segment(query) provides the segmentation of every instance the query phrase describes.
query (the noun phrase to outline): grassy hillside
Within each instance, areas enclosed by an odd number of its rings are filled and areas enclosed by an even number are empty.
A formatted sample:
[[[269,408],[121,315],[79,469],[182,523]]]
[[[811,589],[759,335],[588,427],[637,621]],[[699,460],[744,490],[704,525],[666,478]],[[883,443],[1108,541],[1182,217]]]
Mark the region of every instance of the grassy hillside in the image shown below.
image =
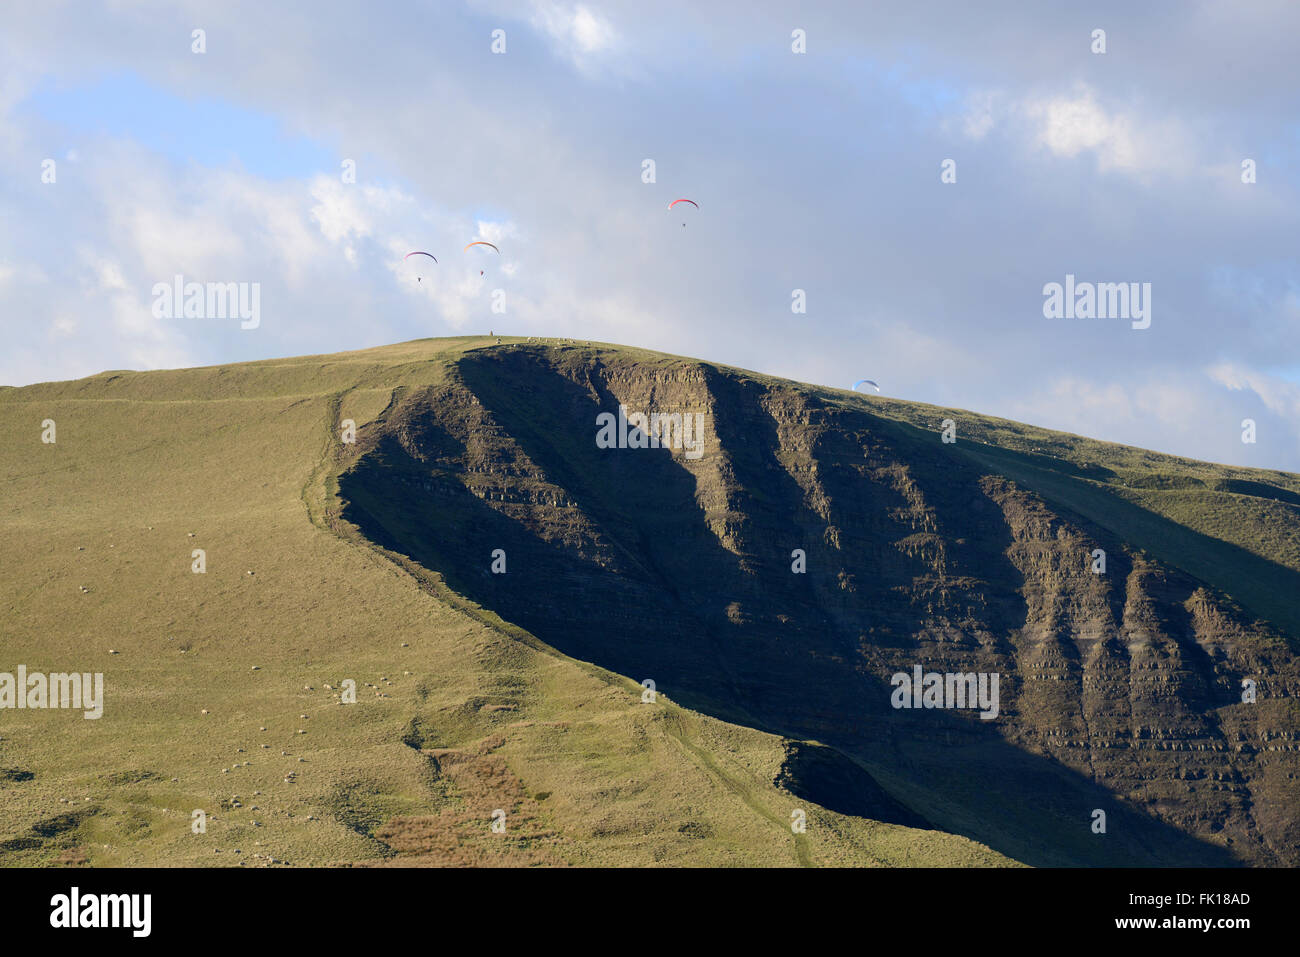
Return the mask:
[[[1300,593],[1300,476],[1194,462],[977,415],[801,384],[643,350],[569,341],[468,337],[413,342],[358,352],[177,371],[104,373],[84,380],[0,389],[0,649],[0,672],[104,672],[108,700],[99,721],[68,710],[0,710],[0,863],[244,866],[489,864],[512,865],[912,865],[1297,863]],[[1003,675],[1000,719],[889,708],[887,676],[916,662],[941,671],[996,671]],[[595,450],[593,413],[619,406],[706,414],[705,456]],[[1085,558],[1098,546],[1108,550],[1109,574],[1090,575]],[[1241,678],[1259,681],[1258,704],[1238,700]],[[1103,839],[1088,828],[1098,806],[1113,823]],[[807,551],[808,574],[790,574],[791,548]],[[508,553],[509,574],[490,574],[493,548]],[[957,423],[957,443],[939,441],[943,419]],[[641,678],[656,680],[658,700],[643,702]],[[207,833],[191,833],[193,810],[207,813]],[[341,422],[351,419],[358,441],[340,442]],[[57,441],[41,442],[44,420],[55,420]],[[806,833],[791,833],[794,811],[807,814]],[[192,572],[193,550],[205,550],[206,572]],[[341,702],[345,680],[355,682],[356,704]]]
[[[629,676],[649,676],[690,708],[738,724],[828,745],[835,769],[787,757],[781,775],[791,789],[831,807],[898,823],[923,820],[1032,864],[1199,864],[1295,862],[1300,849],[1296,780],[1297,736],[1294,571],[1269,549],[1297,531],[1289,477],[1189,463],[980,417],[802,385],[678,357],[575,343],[506,341],[457,356],[438,383],[403,390],[349,450],[339,479],[345,519],[369,540],[444,580],[449,589],[569,654]],[[992,724],[948,711],[901,712],[888,706],[890,675],[920,665],[935,671],[1001,675],[1002,713]],[[679,450],[600,449],[592,440],[597,416],[619,408],[702,417],[706,452],[696,459]],[[1248,529],[1272,526],[1272,536],[1234,533],[1252,549],[1174,521],[1135,496],[1169,487],[1199,497],[1183,503],[1201,516],[1227,493]],[[1101,840],[1086,825],[1094,809],[1106,810],[1114,826]],[[958,442],[940,441],[943,417],[957,423]],[[1104,574],[1089,570],[1097,548],[1109,554]],[[509,556],[508,574],[489,570],[491,555]],[[806,574],[791,572],[795,547],[806,556]],[[1257,701],[1240,699],[1247,679],[1259,686]]]
[[[637,674],[624,677],[566,656],[447,589],[439,575],[376,547],[338,518],[337,475],[351,451],[338,443],[338,422],[350,417],[363,429],[402,395],[442,384],[453,359],[495,345],[484,339],[422,340],[363,352],[177,371],[110,372],[79,381],[0,389],[0,609],[0,670],[104,672],[107,694],[102,719],[63,710],[0,710],[0,864],[271,866],[360,862],[380,864],[995,865],[1010,859],[962,836],[830,811],[778,785],[790,746],[782,737],[688,711],[667,695],[643,704]],[[791,834],[791,811],[807,812],[807,834]],[[339,703],[343,680],[356,681],[357,704]],[[190,833],[195,808],[207,813],[207,834]],[[193,549],[206,552],[206,573],[191,571]],[[56,421],[56,443],[40,441],[45,419]],[[496,809],[507,812],[504,835],[489,829]]]

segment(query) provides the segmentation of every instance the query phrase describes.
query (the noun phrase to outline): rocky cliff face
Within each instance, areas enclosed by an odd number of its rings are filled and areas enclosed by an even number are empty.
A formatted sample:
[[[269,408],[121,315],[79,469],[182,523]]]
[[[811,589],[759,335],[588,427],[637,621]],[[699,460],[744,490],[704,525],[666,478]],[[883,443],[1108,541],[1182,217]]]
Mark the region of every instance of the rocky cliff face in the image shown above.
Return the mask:
[[[858,807],[959,832],[1032,864],[1300,864],[1300,722],[1296,705],[1300,674],[1292,638],[1176,568],[1162,565],[1100,526],[1023,488],[932,433],[873,412],[868,401],[686,360],[580,348],[517,346],[477,351],[449,366],[442,385],[400,395],[359,437],[354,460],[339,482],[347,517],[376,542],[439,572],[449,587],[573,656],[641,680],[691,708],[827,747],[792,746],[788,785],[829,806]],[[597,447],[597,416],[622,406],[630,413],[703,414],[702,450]],[[972,708],[894,708],[892,675],[922,673],[998,675],[997,715],[986,721]],[[1256,683],[1256,702],[1241,701],[1246,678]],[[1105,573],[1091,570],[1095,549],[1105,550]],[[1105,812],[1105,833],[1094,832],[1097,810]]]

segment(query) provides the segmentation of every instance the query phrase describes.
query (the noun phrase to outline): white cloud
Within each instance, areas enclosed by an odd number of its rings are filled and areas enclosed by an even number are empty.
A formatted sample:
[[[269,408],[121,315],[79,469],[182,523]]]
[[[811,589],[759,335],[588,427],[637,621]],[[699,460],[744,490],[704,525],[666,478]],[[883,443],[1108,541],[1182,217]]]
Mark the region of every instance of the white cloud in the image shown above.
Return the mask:
[[[475,239],[499,244],[504,240],[517,238],[519,234],[516,224],[511,221],[500,222],[476,220],[477,235]]]
[[[972,140],[980,140],[992,129],[995,123],[994,111],[996,95],[989,91],[978,91],[968,96],[965,105],[965,110],[962,116],[963,133]]]
[[[1108,109],[1099,102],[1097,95],[1091,88],[1080,84],[1072,93],[1023,99],[1018,109],[1030,122],[1035,144],[1057,156],[1071,158],[1085,152],[1093,155],[1101,172],[1116,170],[1131,173],[1186,171],[1195,167],[1193,144],[1189,135],[1177,122],[1167,117],[1144,114],[1134,107]]]
[[[1026,108],[1029,115],[1039,122],[1038,143],[1057,155],[1071,158],[1086,150],[1096,153],[1101,168],[1116,167],[1130,169],[1135,168],[1145,159],[1135,138],[1131,118],[1122,114],[1109,114],[1099,106],[1091,91],[1071,96],[1058,96],[1028,103]]]
[[[577,6],[573,14],[571,32],[578,47],[584,52],[596,52],[611,48],[617,36],[608,22],[592,13],[589,9],[583,6]]]
[[[351,184],[345,184],[336,177],[320,175],[311,182],[309,193],[314,202],[310,210],[311,219],[318,224],[322,235],[333,244],[346,239],[356,239],[373,235],[377,218],[413,209],[416,200],[398,188]]]
[[[580,67],[589,67],[592,58],[613,53],[622,45],[619,33],[608,19],[583,4],[571,5],[557,3],[552,0],[534,0],[531,22],[536,29],[550,36],[558,51]]]
[[[1269,410],[1300,424],[1300,385],[1265,373],[1250,369],[1238,363],[1222,362],[1211,367],[1209,374],[1214,381],[1234,391],[1248,391],[1256,394]]]

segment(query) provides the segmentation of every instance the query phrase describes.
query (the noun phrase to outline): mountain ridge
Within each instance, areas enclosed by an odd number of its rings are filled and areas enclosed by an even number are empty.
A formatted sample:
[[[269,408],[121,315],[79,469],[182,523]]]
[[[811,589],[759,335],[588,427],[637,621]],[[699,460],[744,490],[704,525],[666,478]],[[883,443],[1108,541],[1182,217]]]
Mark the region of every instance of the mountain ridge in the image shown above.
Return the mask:
[[[135,620],[153,654],[178,655],[162,631],[194,630],[189,659],[125,678],[134,695],[158,699],[161,676],[218,690],[246,715],[248,658],[278,656],[277,709],[323,694],[317,668],[372,663],[378,737],[334,717],[327,735],[348,747],[309,752],[320,787],[283,798],[284,834],[299,859],[322,860],[309,833],[329,821],[334,860],[509,862],[483,833],[492,793],[507,794],[526,822],[518,862],[763,861],[784,829],[797,863],[1295,864],[1295,601],[1298,476],[1194,462],[966,413],[853,394],[643,350],[559,340],[459,337],[325,356],[147,373],[118,373],[0,392],[7,419],[5,471],[14,502],[2,528],[7,552],[34,555],[6,577],[15,652],[75,651],[73,606],[109,632]],[[39,859],[103,829],[119,835],[127,860],[151,860],[125,826],[133,819],[167,834],[179,824],[156,810],[168,779],[95,794],[95,812],[51,839],[22,838],[48,808],[43,782],[70,778],[5,732],[0,761],[35,772],[0,834],[25,844],[6,852]],[[946,711],[899,712],[889,707],[888,675],[916,664],[946,672],[995,671],[1004,676],[998,732]],[[596,414],[627,409],[707,413],[707,440],[698,462],[664,449],[598,449]],[[199,524],[203,515],[257,576],[197,578],[174,553],[167,572],[134,528]],[[66,555],[89,528],[120,541],[139,580],[37,606],[38,585],[67,578]],[[228,618],[250,635],[229,648],[203,589],[220,581]],[[59,421],[59,445],[41,450],[28,421],[41,407]],[[664,781],[694,781],[698,815],[679,807]],[[637,783],[581,784],[612,762]],[[232,728],[210,737],[275,760]],[[787,816],[801,801],[810,819],[807,835],[790,835]],[[585,742],[577,765],[555,737],[576,732]],[[1241,678],[1258,679],[1258,704],[1239,702]],[[1084,558],[1105,547],[1108,574],[1092,575]],[[659,705],[641,705],[641,679],[655,679]],[[103,760],[124,762],[134,749],[117,740]],[[358,424],[355,446],[338,441],[345,418]],[[508,572],[492,575],[492,548],[504,548]],[[956,420],[957,443],[941,442],[942,418]],[[1089,829],[1096,808],[1108,810],[1107,834]],[[636,780],[648,753],[661,779]],[[806,572],[791,572],[793,548],[805,550]],[[168,695],[157,717],[180,722]],[[156,596],[131,611],[128,594]],[[389,677],[399,657],[413,675]],[[53,733],[27,722],[36,742]],[[719,811],[739,799],[737,820]]]
[[[897,547],[915,566],[888,586],[926,604],[926,614],[885,616],[884,637],[857,636],[873,647],[930,633],[912,650],[944,671],[989,670],[1024,680],[1009,713],[1033,699],[1032,734],[1012,738],[1021,750],[1032,744],[1073,772],[1099,774],[1093,763],[1104,759],[1115,782],[1155,805],[1172,800],[1140,767],[1150,757],[1118,762],[1105,751],[1183,749],[1224,755],[1238,719],[1232,715],[1237,683],[1250,673],[1288,700],[1296,691],[1295,661],[1281,632],[1249,617],[1205,583],[1139,553],[1125,554],[1123,542],[1074,512],[1054,509],[1010,479],[964,466],[963,479],[984,497],[954,500],[937,473],[919,479],[924,467],[954,475],[968,456],[930,436],[906,435],[911,426],[866,415],[849,440],[841,418],[855,413],[821,403],[814,389],[800,406],[798,385],[762,386],[756,377],[686,360],[667,359],[638,386],[631,381],[645,365],[562,346],[558,354],[522,344],[463,355],[445,387],[391,408],[392,425],[340,480],[349,516],[372,537],[447,575],[452,587],[569,653],[629,675],[667,672],[682,701],[706,713],[775,732],[832,743],[869,767],[886,761],[867,740],[884,735],[889,716],[862,710],[863,691],[813,662],[792,665],[791,643],[823,661],[852,662],[853,622],[886,603],[890,591],[879,590],[868,605],[844,598],[879,570],[845,559],[852,521],[873,523],[854,545],[878,566],[890,566]],[[708,412],[714,428],[699,463],[662,450],[625,450],[626,466],[592,441],[597,414],[617,407]],[[838,592],[809,601],[785,587],[777,559],[800,545],[837,554]],[[1031,614],[1019,622],[1009,607],[982,623],[976,609],[1030,586],[1069,591],[1068,601],[1093,601],[1091,615],[1062,616],[1052,601],[1030,596]],[[1116,683],[1115,668],[1129,669],[1127,713],[1112,698],[1065,703],[1023,673],[1052,680]],[[779,500],[802,530],[781,546],[768,540],[761,558],[746,540],[761,515]],[[1254,830],[1247,787],[1232,797],[1198,798],[1179,829],[1213,803],[1216,826]],[[770,676],[792,667],[825,698],[786,712],[755,703],[781,698]],[[755,666],[756,632],[779,629],[746,574],[782,597],[778,618],[809,618],[788,640],[772,635]],[[485,564],[493,546],[548,576],[516,581],[497,594]],[[1100,596],[1085,559],[1104,543],[1121,589],[1110,600]],[[662,625],[640,629],[619,608],[650,604],[659,620],[690,619],[692,627],[664,639]],[[1009,556],[1022,585],[983,590],[975,571]],[[639,507],[660,519],[640,524],[618,507],[618,490],[633,487],[644,470]],[[1139,862],[1167,835],[1142,835],[1143,845],[1095,862]],[[595,635],[602,629],[636,635],[627,649],[565,634]],[[978,828],[967,835],[1026,860],[1027,850]],[[973,511],[973,533],[963,538],[950,530],[957,509]],[[1012,538],[982,552],[975,542],[1000,528],[1015,528]],[[1221,860],[1198,849],[1167,850],[1172,862]],[[384,521],[380,499],[407,501],[400,519]],[[697,510],[706,516],[698,529],[661,519]],[[1200,770],[1169,766],[1167,772],[1224,776],[1215,759]],[[978,669],[979,653],[961,649],[976,633],[991,651]],[[911,663],[897,655],[877,668],[880,678]],[[421,541],[444,541],[449,552],[401,541],[414,530]],[[754,409],[787,407],[774,428]],[[1098,721],[1112,731],[1098,750],[1089,739]],[[1076,567],[1052,541],[1068,534]],[[893,497],[854,501],[864,486]],[[463,572],[476,563],[467,543],[475,542],[482,557],[476,575]],[[883,546],[878,533],[892,522],[899,535]],[[911,809],[928,820],[945,817],[930,806]],[[1264,649],[1238,652],[1224,635]],[[708,622],[689,611],[720,604]],[[692,590],[682,582],[693,573],[708,584]],[[838,628],[838,640],[818,642],[817,633]],[[907,454],[888,459],[890,444],[904,443]],[[1088,793],[1085,780],[1068,785],[1066,794]],[[657,601],[644,593],[648,581],[662,593]],[[1162,672],[1145,688],[1144,668]],[[1075,635],[1072,647],[1061,644],[1061,629]],[[557,549],[572,559],[558,572]],[[935,756],[934,780],[947,774]],[[426,496],[409,487],[418,474]],[[1258,862],[1278,862],[1266,848]],[[818,432],[819,415],[835,422]],[[846,461],[865,454],[866,468]]]

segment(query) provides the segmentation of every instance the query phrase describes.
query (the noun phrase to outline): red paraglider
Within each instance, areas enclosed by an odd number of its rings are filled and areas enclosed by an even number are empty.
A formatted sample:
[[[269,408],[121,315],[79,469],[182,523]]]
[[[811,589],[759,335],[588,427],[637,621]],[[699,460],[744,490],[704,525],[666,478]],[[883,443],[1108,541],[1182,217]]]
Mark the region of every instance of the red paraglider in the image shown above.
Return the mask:
[[[678,198],[671,202],[669,206],[670,210],[680,203],[688,203],[698,209],[699,208],[698,203],[692,200],[684,198]],[[682,223],[683,229],[686,224]]]

